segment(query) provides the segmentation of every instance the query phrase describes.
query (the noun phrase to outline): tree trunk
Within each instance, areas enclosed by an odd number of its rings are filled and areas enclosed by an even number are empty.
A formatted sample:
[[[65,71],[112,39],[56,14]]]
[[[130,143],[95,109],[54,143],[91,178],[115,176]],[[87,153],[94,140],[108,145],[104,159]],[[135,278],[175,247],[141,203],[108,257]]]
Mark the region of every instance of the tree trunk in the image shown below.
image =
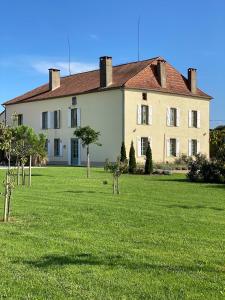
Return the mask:
[[[4,208],[4,212],[3,221],[6,222],[7,222],[8,218],[8,173],[6,174],[5,189],[5,197]]]
[[[30,154],[29,161],[29,185],[31,188],[31,168],[32,158]]]
[[[113,194],[115,194],[115,176],[113,174]]]
[[[90,159],[89,148],[89,144],[87,147],[87,178],[91,177],[90,176]]]
[[[117,194],[121,193],[120,192],[119,189],[119,176],[116,177],[116,182]]]
[[[22,163],[22,185],[25,185],[25,174],[24,163]]]
[[[17,186],[21,185],[20,184],[20,164],[18,161],[17,166]]]

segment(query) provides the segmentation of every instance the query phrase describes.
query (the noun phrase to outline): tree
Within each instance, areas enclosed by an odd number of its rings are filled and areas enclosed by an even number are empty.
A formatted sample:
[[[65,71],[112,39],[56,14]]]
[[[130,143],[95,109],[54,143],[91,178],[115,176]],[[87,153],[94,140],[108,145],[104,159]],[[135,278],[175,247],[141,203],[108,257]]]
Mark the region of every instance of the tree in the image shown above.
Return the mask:
[[[222,163],[223,164],[225,164],[225,130],[224,126],[220,126],[212,130],[210,130],[210,157],[211,159],[215,159]]]
[[[121,147],[121,153],[120,160],[121,162],[125,162],[127,159],[126,154],[126,150],[124,141],[123,140]]]
[[[11,163],[12,144],[13,138],[13,129],[9,127],[4,125],[5,124],[0,123],[0,149],[4,151],[8,161],[8,170],[10,169]]]
[[[82,146],[87,148],[87,178],[91,177],[90,176],[90,149],[89,149],[91,144],[94,144],[98,146],[102,146],[101,145],[98,141],[99,140],[100,132],[97,132],[89,126],[84,126],[86,127],[81,127],[77,129],[74,131],[74,135],[79,139],[81,140],[81,142]]]
[[[120,156],[115,163],[110,163],[108,164],[108,168],[112,174],[113,176],[113,194],[118,193],[116,194],[120,194],[119,182],[119,178],[122,174],[127,168],[127,161],[123,162],[120,161]]]
[[[136,169],[136,165],[135,150],[133,144],[133,140],[131,143],[129,154],[129,173],[134,174]]]
[[[145,170],[145,174],[148,174],[149,175],[153,173],[153,166],[152,157],[152,153],[149,141],[148,144],[146,152]]]

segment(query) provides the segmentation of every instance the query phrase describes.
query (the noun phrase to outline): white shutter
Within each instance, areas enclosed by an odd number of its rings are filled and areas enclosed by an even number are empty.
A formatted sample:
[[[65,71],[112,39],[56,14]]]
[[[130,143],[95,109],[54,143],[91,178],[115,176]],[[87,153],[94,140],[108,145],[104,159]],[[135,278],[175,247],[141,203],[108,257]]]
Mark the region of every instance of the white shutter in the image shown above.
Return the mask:
[[[47,125],[48,129],[51,128],[51,112],[49,112],[47,113],[48,119],[47,118],[48,123],[48,127]]]
[[[176,139],[176,157],[179,157],[180,151],[180,143],[179,139]]]
[[[188,156],[192,156],[192,141],[190,138],[188,141]]]
[[[41,111],[40,118],[40,127],[42,130],[42,118],[43,116]]]
[[[148,137],[148,140],[150,144],[151,150],[152,148],[152,137]]]
[[[141,138],[139,137],[137,137],[137,156],[140,157],[141,157]]]
[[[80,127],[81,125],[81,113],[80,108],[77,108],[76,113],[77,111],[77,127]]]
[[[180,110],[178,107],[176,110],[176,124],[178,128],[180,125]]]
[[[69,139],[68,144],[68,150],[67,148],[68,155],[68,159],[67,157],[68,161],[68,165],[71,165],[71,139]]]
[[[81,141],[82,140],[78,139],[78,165],[81,165]]]
[[[60,144],[59,155],[61,158],[63,155],[63,145],[62,140],[60,140]]]
[[[68,124],[68,128],[71,128],[71,110],[69,107],[68,112],[68,118],[67,116]]]
[[[200,142],[201,141],[197,140],[197,154],[199,154],[201,150],[200,149]]]
[[[200,122],[201,124],[200,119],[200,111],[197,111],[197,128],[200,128],[201,125]]]
[[[141,119],[141,105],[138,105],[137,108],[137,124],[139,124],[140,125],[142,120]]]
[[[54,128],[54,112],[51,112],[50,115],[50,127],[48,128]]]
[[[169,107],[168,109],[167,107],[167,126],[170,126],[170,112],[171,112]]]
[[[51,155],[51,144],[49,139],[48,141],[48,150],[47,148],[48,152],[48,159]]]
[[[61,112],[59,109],[57,112],[57,122],[58,128],[61,128]]]
[[[166,142],[167,156],[168,158],[170,155],[170,139],[167,139]]]
[[[189,110],[188,115],[188,126],[191,127],[192,127],[192,110]]]
[[[152,125],[152,106],[149,106],[148,109],[148,124],[151,125]]]

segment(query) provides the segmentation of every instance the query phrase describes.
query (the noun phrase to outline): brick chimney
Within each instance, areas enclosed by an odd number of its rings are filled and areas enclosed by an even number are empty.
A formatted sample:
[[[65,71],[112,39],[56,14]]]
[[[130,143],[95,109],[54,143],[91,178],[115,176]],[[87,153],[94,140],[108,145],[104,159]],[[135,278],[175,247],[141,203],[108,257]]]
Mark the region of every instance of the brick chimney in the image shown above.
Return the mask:
[[[102,56],[104,57],[100,57],[99,61],[100,77],[100,86],[101,88],[105,88],[112,84],[112,57],[106,56]]]
[[[166,61],[161,59],[159,61],[158,59],[157,66],[157,71],[160,84],[162,88],[166,88]]]
[[[188,71],[188,82],[190,91],[194,94],[196,93],[197,89],[197,69],[193,68],[189,68]]]
[[[54,90],[58,88],[59,86],[60,88],[60,70],[52,68],[50,69],[49,70],[49,90]]]

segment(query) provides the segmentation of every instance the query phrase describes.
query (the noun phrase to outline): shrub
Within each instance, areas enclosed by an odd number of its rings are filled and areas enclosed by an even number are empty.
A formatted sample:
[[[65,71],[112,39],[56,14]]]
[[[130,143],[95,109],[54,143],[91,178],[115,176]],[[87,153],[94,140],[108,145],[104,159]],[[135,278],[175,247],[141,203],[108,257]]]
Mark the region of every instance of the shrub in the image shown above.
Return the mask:
[[[152,174],[153,170],[152,154],[151,147],[150,148],[150,144],[148,141],[148,146],[146,152],[145,170],[145,174],[149,174],[148,175]]]
[[[133,145],[133,141],[132,140],[130,149],[129,154],[129,173],[134,174],[136,169],[137,164],[136,166],[135,150]]]
[[[125,162],[127,160],[126,153],[125,143],[123,141],[121,147],[120,160],[121,162]]]

